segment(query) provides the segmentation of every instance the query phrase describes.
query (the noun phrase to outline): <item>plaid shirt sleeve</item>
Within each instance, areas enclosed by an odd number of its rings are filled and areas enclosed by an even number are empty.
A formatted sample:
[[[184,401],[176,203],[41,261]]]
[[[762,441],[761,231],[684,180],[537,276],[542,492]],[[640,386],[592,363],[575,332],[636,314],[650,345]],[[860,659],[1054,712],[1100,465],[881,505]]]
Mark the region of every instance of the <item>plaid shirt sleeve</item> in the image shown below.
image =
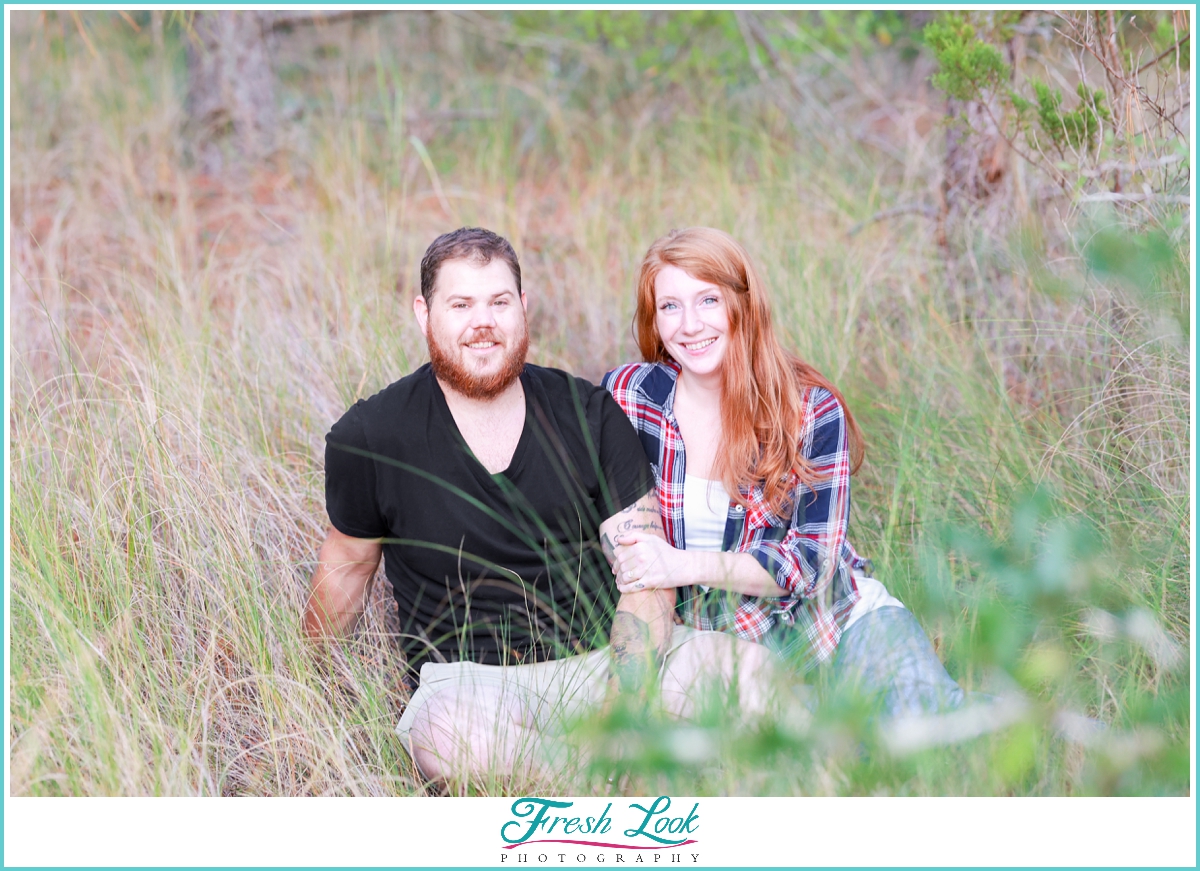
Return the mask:
[[[810,388],[806,397],[802,455],[808,460],[817,479],[811,487],[798,483],[788,531],[781,539],[773,540],[768,536],[746,548],[775,578],[780,587],[786,589],[796,598],[813,598],[829,585],[836,573],[849,571],[842,557],[847,538],[850,504],[850,460],[844,411],[834,396],[822,388]],[[766,512],[765,506],[754,505],[747,523],[748,528],[768,529],[769,525],[756,521],[755,512]]]
[[[741,550],[753,556],[790,595],[779,604],[799,629],[803,628],[818,659],[825,659],[835,651],[842,625],[858,596],[851,569],[860,559],[848,543],[851,467],[844,409],[830,391],[813,386],[806,391],[801,450],[818,479],[810,486],[798,483],[790,521],[784,530],[782,517],[769,517],[765,504],[754,504],[749,511]]]

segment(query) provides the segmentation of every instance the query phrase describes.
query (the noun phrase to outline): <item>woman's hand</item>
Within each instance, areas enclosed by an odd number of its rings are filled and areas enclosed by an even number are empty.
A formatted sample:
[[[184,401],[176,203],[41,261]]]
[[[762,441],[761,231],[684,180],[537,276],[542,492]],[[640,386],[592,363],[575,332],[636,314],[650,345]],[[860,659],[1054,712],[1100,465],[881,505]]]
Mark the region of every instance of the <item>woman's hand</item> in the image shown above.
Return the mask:
[[[686,551],[676,549],[659,537],[636,532],[617,534],[613,571],[616,578],[618,589],[621,593],[633,593],[645,590],[673,588],[690,584],[689,557]]]
[[[773,577],[750,554],[683,550],[674,548],[661,538],[640,532],[631,532],[615,535],[613,569],[619,591],[623,594],[659,589],[668,589],[695,584],[703,584],[748,596],[777,599],[789,595],[789,591],[779,586]]]

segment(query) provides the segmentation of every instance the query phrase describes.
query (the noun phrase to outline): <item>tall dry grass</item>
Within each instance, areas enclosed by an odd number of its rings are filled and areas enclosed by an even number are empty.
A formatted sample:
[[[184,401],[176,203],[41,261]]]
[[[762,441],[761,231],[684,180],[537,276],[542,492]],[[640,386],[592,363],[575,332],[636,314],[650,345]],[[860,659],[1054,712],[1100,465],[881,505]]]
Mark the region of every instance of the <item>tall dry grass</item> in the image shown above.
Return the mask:
[[[299,618],[324,525],[322,435],[346,407],[421,364],[425,349],[409,311],[421,251],[438,232],[473,223],[497,229],[517,245],[530,298],[531,360],[593,377],[636,355],[630,331],[634,267],[650,241],[671,227],[705,224],[728,229],[757,255],[774,289],[778,325],[787,342],[841,385],[869,436],[869,458],[855,489],[853,537],[893,593],[912,606],[967,689],[989,688],[987,672],[971,656],[986,579],[958,563],[949,607],[930,607],[923,553],[937,524],[952,520],[1003,539],[1018,495],[1038,484],[1054,488],[1066,512],[1089,516],[1122,562],[1121,594],[1149,609],[1178,643],[1189,636],[1189,367],[1185,340],[1158,313],[1088,275],[1080,260],[1080,233],[1111,216],[1047,210],[1014,215],[1012,235],[984,236],[949,266],[921,214],[857,225],[883,207],[925,196],[939,177],[939,106],[926,63],[883,58],[816,80],[812,103],[785,115],[770,83],[631,84],[582,47],[560,39],[559,60],[578,75],[556,74],[484,15],[406,13],[294,33],[277,47],[284,143],[269,161],[208,178],[190,168],[183,130],[183,33],[170,28],[161,46],[111,13],[82,13],[90,46],[61,17],[13,12],[10,295],[11,411],[11,778],[13,794],[424,794],[392,730],[407,697],[388,632],[391,600],[378,583],[356,638],[320,654],[301,641]],[[1116,782],[1071,745],[1018,732],[946,757],[861,765],[851,751],[780,767],[726,746],[726,765],[699,786],[718,792],[1058,793],[1179,788],[1178,774]],[[1150,657],[1105,661],[1080,630],[1071,652],[1080,708],[1120,728],[1129,706],[1172,676]],[[1135,765],[1186,739],[1187,723],[1167,718],[1159,745],[1134,754]],[[996,766],[1015,746],[1032,747],[1029,766]],[[571,792],[580,783],[565,780],[539,788]],[[625,786],[649,788],[663,772]]]

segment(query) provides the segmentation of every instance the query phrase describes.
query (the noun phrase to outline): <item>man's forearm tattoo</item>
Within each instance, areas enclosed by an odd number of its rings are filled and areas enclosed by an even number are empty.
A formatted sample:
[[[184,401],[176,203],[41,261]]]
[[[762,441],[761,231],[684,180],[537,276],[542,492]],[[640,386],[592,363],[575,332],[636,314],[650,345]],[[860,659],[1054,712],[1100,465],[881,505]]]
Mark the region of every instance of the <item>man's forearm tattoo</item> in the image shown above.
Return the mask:
[[[644,675],[648,666],[647,650],[649,642],[649,626],[644,622],[628,611],[618,611],[614,618],[611,634],[612,660],[612,669],[618,678],[622,692],[636,691],[642,684]]]
[[[618,678],[622,692],[637,691],[643,684],[646,677],[652,675],[665,657],[669,639],[664,638],[658,649],[651,647],[651,630],[649,624],[627,611],[618,611],[614,618],[611,631],[612,671]]]
[[[644,512],[641,516],[621,521],[618,525],[617,530],[618,534],[637,532],[655,532],[662,533],[662,525],[657,515],[646,517]]]
[[[656,531],[661,534],[663,530],[658,511],[650,509],[639,503],[634,503],[619,511],[619,515],[626,515],[626,519],[621,520],[617,527],[618,534],[639,531]]]
[[[602,551],[610,564],[615,562],[616,556],[615,546],[607,533],[600,534],[600,543]]]
[[[665,538],[665,536],[658,512],[636,503],[622,509],[618,514],[626,516],[617,523],[614,535],[648,532]],[[614,563],[616,559],[616,544],[613,538],[607,533],[601,533],[599,537],[599,543],[604,554],[610,563]]]

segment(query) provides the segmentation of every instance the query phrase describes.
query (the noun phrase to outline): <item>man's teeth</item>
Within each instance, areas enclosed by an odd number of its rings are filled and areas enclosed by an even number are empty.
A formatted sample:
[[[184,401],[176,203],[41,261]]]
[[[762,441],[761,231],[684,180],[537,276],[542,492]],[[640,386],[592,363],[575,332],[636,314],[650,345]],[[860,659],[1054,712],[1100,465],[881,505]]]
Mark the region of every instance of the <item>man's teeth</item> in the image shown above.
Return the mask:
[[[684,347],[693,351],[700,350],[706,347],[716,341],[715,337],[697,343],[689,344],[685,343]]]
[[[484,349],[489,348],[497,344],[496,342],[486,341],[482,342],[468,343],[467,347],[475,349]]]

